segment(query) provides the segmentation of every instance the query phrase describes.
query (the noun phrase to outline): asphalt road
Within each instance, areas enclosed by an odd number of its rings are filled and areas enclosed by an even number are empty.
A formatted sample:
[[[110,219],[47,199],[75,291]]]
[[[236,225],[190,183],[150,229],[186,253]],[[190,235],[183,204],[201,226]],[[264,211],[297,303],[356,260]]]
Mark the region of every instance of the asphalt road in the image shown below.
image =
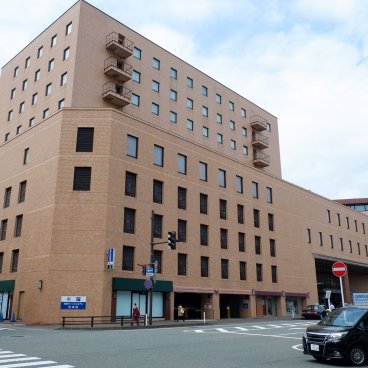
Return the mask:
[[[302,320],[262,322],[256,320],[247,323],[241,322],[201,326],[195,327],[191,326],[150,329],[122,330],[68,331],[0,324],[0,368],[36,367],[51,368],[100,368],[104,367],[119,368],[186,368],[190,367],[203,368],[237,368],[252,367],[312,368],[337,366],[342,367],[350,366],[342,362],[319,363],[309,356],[302,355],[301,346],[301,338],[306,325],[316,322]]]

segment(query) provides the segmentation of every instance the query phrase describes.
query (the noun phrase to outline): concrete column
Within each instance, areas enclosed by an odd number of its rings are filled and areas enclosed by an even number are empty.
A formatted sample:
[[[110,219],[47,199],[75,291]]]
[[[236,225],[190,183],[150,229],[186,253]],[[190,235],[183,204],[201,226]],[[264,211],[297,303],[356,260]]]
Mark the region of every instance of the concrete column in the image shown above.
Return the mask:
[[[215,320],[219,320],[220,318],[220,296],[218,292],[216,294],[216,291],[213,295],[213,317]]]
[[[251,318],[256,318],[257,316],[257,306],[256,301],[257,297],[255,295],[251,295],[249,301],[250,301],[249,305],[250,309],[250,314]]]
[[[283,317],[287,315],[286,300],[287,299],[283,296],[282,296],[278,298],[277,309],[277,316]]]

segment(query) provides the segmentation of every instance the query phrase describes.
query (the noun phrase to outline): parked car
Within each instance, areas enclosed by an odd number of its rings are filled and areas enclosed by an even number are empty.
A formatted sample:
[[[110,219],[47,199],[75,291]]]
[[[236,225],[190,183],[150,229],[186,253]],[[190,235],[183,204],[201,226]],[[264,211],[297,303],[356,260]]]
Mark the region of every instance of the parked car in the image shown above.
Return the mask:
[[[311,318],[317,319],[321,319],[325,317],[327,313],[326,308],[327,310],[326,306],[317,304],[312,304],[314,305],[308,305],[307,308],[302,310],[302,316],[307,319],[313,319]]]
[[[315,325],[307,327],[303,337],[303,353],[311,355],[317,360],[322,361],[328,359],[348,359],[354,366],[364,366],[368,361],[368,307],[356,307],[350,306],[336,309],[329,314],[325,318]]]

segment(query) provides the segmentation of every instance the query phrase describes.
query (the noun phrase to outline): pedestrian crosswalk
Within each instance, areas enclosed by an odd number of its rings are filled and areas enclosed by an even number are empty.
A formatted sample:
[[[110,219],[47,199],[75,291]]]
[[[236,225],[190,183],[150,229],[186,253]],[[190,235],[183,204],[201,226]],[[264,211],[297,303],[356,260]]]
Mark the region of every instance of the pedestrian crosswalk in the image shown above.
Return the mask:
[[[315,322],[309,321],[300,321],[302,322],[289,323],[267,324],[250,325],[236,326],[231,325],[224,327],[225,326],[219,327],[213,327],[201,329],[186,330],[185,332],[200,333],[238,333],[260,331],[275,329],[281,329],[304,330],[304,328],[312,324],[315,324]]]
[[[0,327],[0,331],[3,330],[16,330],[14,328]]]
[[[46,368],[71,368],[75,367],[71,365],[60,364],[55,361],[49,360],[44,360],[40,357],[28,356],[25,354],[20,353],[16,353],[12,351],[0,349],[0,368],[15,368],[30,367],[35,368],[39,367]]]

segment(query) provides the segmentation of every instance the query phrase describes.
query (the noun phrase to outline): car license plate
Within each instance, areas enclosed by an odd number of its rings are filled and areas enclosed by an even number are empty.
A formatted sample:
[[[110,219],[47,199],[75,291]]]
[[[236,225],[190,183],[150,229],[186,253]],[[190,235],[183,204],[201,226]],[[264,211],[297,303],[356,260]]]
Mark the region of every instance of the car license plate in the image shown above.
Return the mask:
[[[314,351],[319,351],[319,345],[313,344],[311,344],[310,347],[311,350]]]

